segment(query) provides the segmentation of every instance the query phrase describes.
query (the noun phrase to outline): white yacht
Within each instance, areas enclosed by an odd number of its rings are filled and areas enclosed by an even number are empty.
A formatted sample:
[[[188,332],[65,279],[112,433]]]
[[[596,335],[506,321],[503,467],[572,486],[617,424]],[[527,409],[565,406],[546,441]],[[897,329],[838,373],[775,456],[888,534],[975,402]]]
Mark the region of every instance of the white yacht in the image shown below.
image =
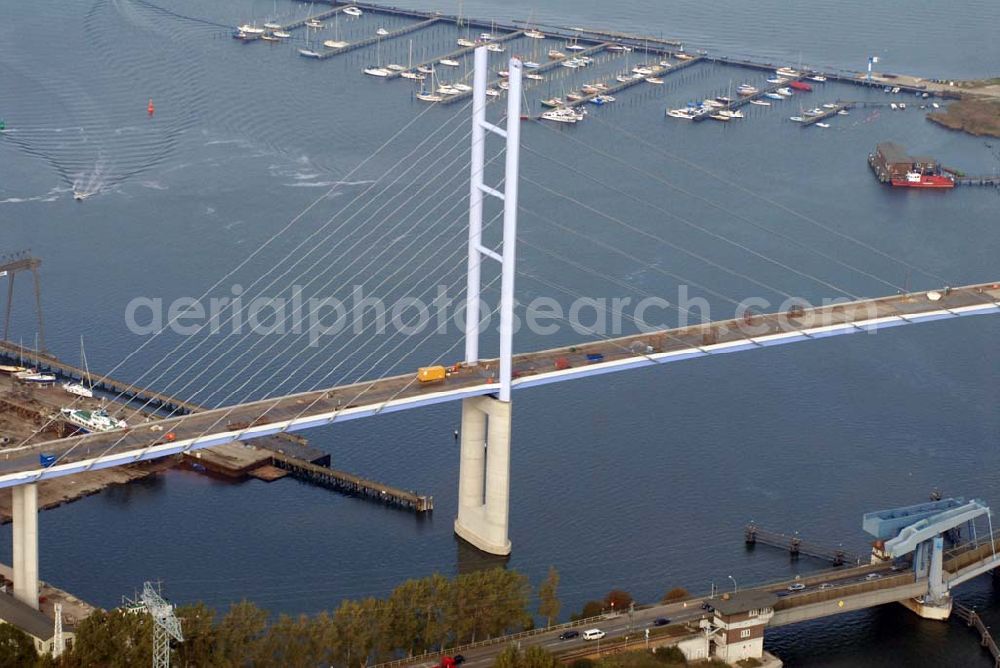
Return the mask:
[[[361,9],[355,6],[351,6],[344,9],[343,13],[350,16],[358,17],[362,16],[363,12]]]
[[[125,421],[110,416],[104,408],[92,411],[80,409],[62,408],[59,413],[63,419],[88,432],[104,432],[128,427]]]

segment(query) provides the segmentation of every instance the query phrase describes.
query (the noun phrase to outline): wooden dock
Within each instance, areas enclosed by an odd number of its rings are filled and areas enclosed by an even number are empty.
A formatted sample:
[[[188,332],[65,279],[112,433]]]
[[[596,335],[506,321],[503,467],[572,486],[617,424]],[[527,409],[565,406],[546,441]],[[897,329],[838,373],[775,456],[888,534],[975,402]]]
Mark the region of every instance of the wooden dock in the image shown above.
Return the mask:
[[[991,654],[994,661],[994,668],[1000,668],[1000,651],[989,630],[980,617],[974,610],[963,605],[955,601],[952,608],[955,615],[964,621],[970,628],[974,628],[980,635],[980,642],[982,647]]]
[[[271,458],[271,465],[287,471],[294,477],[316,484],[331,488],[343,493],[376,500],[386,504],[406,508],[421,514],[433,510],[433,496],[418,495],[416,492],[403,490],[373,481],[339,470],[316,465],[283,455],[274,452]]]
[[[304,26],[309,21],[323,21],[340,13],[349,5],[344,5],[313,15],[307,16],[301,19],[285,24],[282,24],[280,28],[269,30],[267,34],[276,30],[289,32],[290,31]],[[261,34],[256,34],[244,33],[238,38],[242,41],[247,43],[260,40]]]
[[[385,35],[378,35],[354,42],[350,43],[342,48],[332,49],[326,49],[322,51],[314,51],[314,55],[308,57],[323,60],[328,58],[346,53],[375,44],[382,40],[389,40],[417,31],[435,24],[443,20],[441,17],[433,17],[423,21],[392,31]]]
[[[563,59],[546,62],[537,68],[529,69],[525,69],[525,73],[531,73],[542,74],[553,70],[558,67],[562,66]],[[589,56],[593,54],[604,50],[608,45],[608,43],[601,43],[574,53],[573,56]],[[472,90],[451,95],[442,100],[440,104],[450,104],[462,99],[465,99],[472,96]],[[488,87],[497,87],[504,78],[498,78],[493,81],[488,83]],[[525,80],[526,83],[531,80]]]
[[[441,59],[450,59],[454,60],[466,56],[485,44],[478,44],[472,47],[463,47],[456,50],[416,64],[404,71],[407,72],[417,72],[419,68],[437,65]],[[491,43],[503,43],[514,39],[523,35],[523,31],[514,31],[516,32],[507,33],[494,38]],[[391,72],[387,79],[393,79],[400,78],[403,72]]]
[[[682,61],[669,67],[659,66],[653,70],[653,74],[632,78],[624,82],[617,82],[606,89],[596,93],[588,95],[579,100],[567,101],[564,106],[569,107],[577,107],[589,102],[595,98],[602,95],[614,95],[618,93],[640,84],[647,83],[646,79],[652,77],[662,78],[699,62],[697,58]],[[536,120],[540,118],[540,114],[530,116],[532,120]]]
[[[799,124],[803,127],[808,127],[836,115],[842,110],[846,110],[852,108],[854,104],[847,102],[837,102],[835,107],[828,108],[824,108],[823,113],[815,116],[804,117],[804,120]]]
[[[787,550],[792,557],[803,555],[814,557],[831,562],[834,566],[849,565],[862,565],[868,562],[866,557],[848,552],[841,548],[831,548],[802,540],[798,535],[789,535],[764,529],[753,523],[749,523],[744,530],[745,543],[750,547],[758,543]]]

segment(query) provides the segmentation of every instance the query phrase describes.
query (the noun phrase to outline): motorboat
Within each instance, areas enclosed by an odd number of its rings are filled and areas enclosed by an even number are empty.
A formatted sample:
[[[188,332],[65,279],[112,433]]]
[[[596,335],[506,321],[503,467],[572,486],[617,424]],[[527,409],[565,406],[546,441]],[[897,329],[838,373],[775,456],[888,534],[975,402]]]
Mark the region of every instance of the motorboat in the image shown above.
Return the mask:
[[[62,408],[60,414],[62,418],[86,432],[104,432],[129,427],[125,421],[110,416],[106,410],[102,408],[93,411],[80,409]]]
[[[264,34],[265,30],[264,28],[258,27],[255,25],[248,24],[240,25],[237,30],[241,33],[246,36],[258,36]]]
[[[286,39],[291,37],[291,34],[285,31],[281,30],[276,30],[271,34],[275,37],[281,39]]]
[[[277,37],[273,36],[272,34],[265,34],[260,36],[261,40],[274,43],[282,41]]]
[[[460,92],[468,92],[473,90],[472,86],[464,83],[459,82],[451,84],[452,87]]]
[[[643,76],[649,76],[653,74],[653,70],[648,67],[644,66],[635,66],[631,71],[635,74],[639,74]]]
[[[558,108],[564,106],[565,102],[561,98],[555,97],[554,98],[544,99],[539,102],[543,106],[551,108]]]
[[[493,40],[493,36],[490,32],[484,32],[479,34],[479,40],[483,42],[488,42]]]
[[[282,29],[282,25],[274,22],[267,22],[263,24],[264,28],[272,30],[278,29]]]
[[[767,82],[773,84],[782,84],[787,83],[789,79],[784,77],[780,77],[774,76],[776,77],[770,77],[766,79]]]
[[[744,114],[738,109],[734,110],[730,110],[722,109],[718,113],[731,119],[740,119],[744,118]]]
[[[805,115],[810,116],[819,116],[825,113],[821,108],[816,107],[808,110],[804,112]]]
[[[771,103],[765,100],[755,99],[750,101],[750,105],[751,104],[759,106],[771,106]]]
[[[505,78],[503,79],[509,78],[509,71],[505,70],[500,70],[496,74],[501,78]]]
[[[659,63],[660,66],[664,68],[671,68],[673,65],[669,61],[665,60],[661,60]]]
[[[426,79],[425,75],[421,73],[417,72],[408,71],[400,72],[400,77],[411,80],[422,81]]]
[[[616,101],[615,97],[608,95],[602,94],[596,96],[589,100],[589,102],[596,105],[601,106],[605,104],[611,103]]]
[[[834,103],[824,103],[821,107],[828,109],[835,109],[839,106],[838,105]]]
[[[765,93],[765,97],[767,97],[771,99],[780,100],[785,98],[781,95],[775,92],[767,92],[769,93]]]
[[[384,67],[392,72],[402,72],[408,69],[404,66],[399,64],[392,63],[394,64],[388,64]]]
[[[678,108],[674,109],[667,109],[666,116],[688,120],[693,120],[699,113],[694,109],[688,108]]]
[[[540,67],[539,63],[532,61],[523,61],[522,63],[525,69],[536,69]]]
[[[844,116],[849,115],[849,113],[846,109],[842,109],[838,111],[837,114],[838,115]]]
[[[775,70],[775,74],[780,77],[797,78],[802,75],[797,71],[791,68],[787,67],[782,67]]]
[[[382,27],[379,27],[376,31],[376,35],[381,36],[385,36],[389,34],[388,30]]]
[[[445,95],[458,95],[461,91],[457,88],[452,85],[447,84],[443,84],[438,87],[436,91],[438,94]]]
[[[561,52],[556,49],[550,49],[547,54],[549,59],[554,60],[561,60],[567,58],[566,54]]]
[[[791,89],[787,88],[780,88],[775,91],[779,96],[785,97],[789,97],[793,95]]]
[[[476,46],[476,42],[468,39],[463,38],[459,38],[457,41],[457,45],[463,47],[470,48]]]
[[[830,126],[828,123],[818,122],[814,124],[817,125],[815,126],[822,128],[829,128]]]
[[[532,72],[528,72],[524,74],[525,79],[540,81],[544,80],[544,76]]]
[[[534,29],[530,29],[525,31],[524,32],[524,36],[528,38],[535,39],[544,39],[545,37],[544,33]]]
[[[355,6],[351,6],[344,9],[343,12],[344,14],[349,16],[358,17],[362,16],[363,12],[361,9]]]
[[[306,26],[310,28],[319,29],[323,29],[324,25],[321,21],[314,19],[307,19],[304,24]]]
[[[577,101],[581,100],[585,97],[583,93],[579,91],[571,91],[565,95],[566,99],[572,101]]]
[[[820,82],[826,82],[827,80],[828,79],[824,76],[820,75],[815,75],[808,77],[811,81]]]
[[[459,67],[460,63],[453,59],[442,59],[437,62],[442,65],[452,67]]]
[[[486,48],[489,51],[497,53],[501,53],[505,50],[504,46],[498,43],[493,42],[487,45]]]
[[[349,46],[349,42],[334,40],[325,40],[323,43],[324,46],[331,49],[342,49]]]
[[[648,77],[644,80],[648,83],[656,85],[660,85],[664,84],[664,79],[657,77]]]
[[[489,97],[499,97],[501,93],[497,90],[492,88],[487,88],[485,92],[485,94]]]
[[[432,74],[434,69],[430,66],[418,66],[417,68],[417,72],[425,74]]]
[[[628,46],[619,44],[612,44],[606,47],[606,51],[617,52],[631,52],[632,48]]]
[[[790,116],[789,120],[800,123],[805,121],[806,120],[804,117],[800,116]]]
[[[368,75],[383,78],[388,76],[391,74],[390,70],[380,67],[368,67],[363,70],[364,73]]]

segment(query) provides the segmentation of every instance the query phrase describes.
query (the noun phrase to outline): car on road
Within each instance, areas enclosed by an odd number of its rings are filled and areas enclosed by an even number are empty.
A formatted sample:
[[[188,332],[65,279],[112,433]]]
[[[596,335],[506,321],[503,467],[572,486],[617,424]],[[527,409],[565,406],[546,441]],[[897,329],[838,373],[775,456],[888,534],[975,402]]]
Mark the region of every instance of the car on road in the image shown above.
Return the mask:
[[[651,625],[659,627],[660,626],[664,626],[670,623],[670,619],[662,617],[658,617],[652,621]]]
[[[778,597],[784,597],[789,596],[790,592],[786,590],[780,590],[774,593]]]
[[[605,637],[606,633],[599,629],[590,629],[583,632],[583,639],[586,641],[594,640],[598,640]]]
[[[819,585],[819,590],[826,590],[830,589],[834,587],[834,585],[830,583],[823,583]]]
[[[559,635],[559,640],[567,640],[576,638],[580,636],[580,632],[576,630],[567,630]]]
[[[870,574],[866,575],[865,580],[869,580],[868,581],[880,579],[882,577],[880,573],[868,573]]]
[[[787,587],[788,591],[794,592],[799,591],[806,589],[806,585],[800,582],[796,582],[791,584]]]
[[[703,602],[701,608],[709,612],[713,612],[714,608],[711,604],[707,602]]]

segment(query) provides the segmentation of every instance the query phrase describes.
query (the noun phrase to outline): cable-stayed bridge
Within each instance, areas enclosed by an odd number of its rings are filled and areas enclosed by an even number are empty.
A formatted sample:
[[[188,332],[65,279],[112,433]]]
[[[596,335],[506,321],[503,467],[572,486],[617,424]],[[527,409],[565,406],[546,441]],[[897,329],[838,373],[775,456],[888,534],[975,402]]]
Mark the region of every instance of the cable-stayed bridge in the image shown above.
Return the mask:
[[[861,299],[813,308],[798,306],[777,314],[745,311],[737,318],[614,338],[598,335],[599,340],[531,353],[514,354],[514,288],[518,205],[522,62],[510,60],[505,127],[486,120],[487,52],[477,49],[472,111],[467,258],[465,279],[467,312],[462,363],[448,363],[450,375],[436,382],[422,383],[414,373],[365,379],[363,372],[355,383],[329,385],[252,401],[237,397],[222,407],[136,426],[9,448],[0,464],[0,487],[13,487],[15,594],[26,603],[37,605],[38,550],[37,537],[37,481],[173,455],[224,443],[325,426],[350,420],[452,401],[462,401],[462,421],[457,534],[483,551],[506,555],[511,549],[508,533],[511,412],[512,390],[615,372],[834,336],[972,315],[1000,313],[1000,284],[992,283],[917,292],[902,291],[874,299]],[[499,355],[483,359],[479,352],[480,295],[497,280],[483,283],[483,264],[496,262],[500,268]],[[486,138],[492,134],[505,140],[503,179],[492,185],[486,184]],[[486,202],[496,201],[502,205],[502,243],[490,246],[484,239]],[[237,359],[247,368],[281,342],[278,338],[259,352],[241,351]],[[228,341],[222,340],[188,362],[195,368]],[[739,244],[735,246],[800,275],[809,276]],[[160,373],[167,375],[194,351],[186,351]],[[669,241],[669,245],[722,270],[732,272]],[[317,244],[311,235],[299,244]],[[749,276],[748,281],[768,287]]]

